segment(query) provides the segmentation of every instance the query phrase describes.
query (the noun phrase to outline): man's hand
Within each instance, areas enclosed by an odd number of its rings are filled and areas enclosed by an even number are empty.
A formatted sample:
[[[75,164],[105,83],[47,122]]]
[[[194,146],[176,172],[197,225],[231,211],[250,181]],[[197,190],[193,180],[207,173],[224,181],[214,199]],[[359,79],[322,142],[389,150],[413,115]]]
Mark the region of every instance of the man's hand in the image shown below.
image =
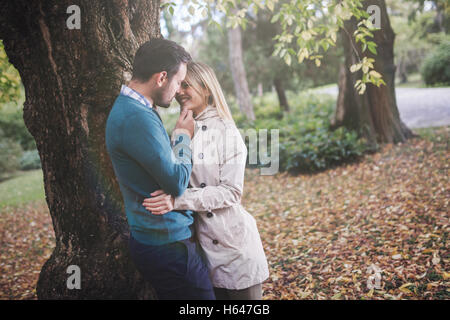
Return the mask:
[[[150,194],[152,198],[145,198],[142,204],[145,208],[153,214],[160,215],[164,214],[173,210],[174,202],[174,198],[170,195],[166,194],[163,190],[158,190]]]
[[[174,131],[175,134],[183,133],[188,135],[191,139],[193,135],[195,123],[193,118],[193,114],[191,110],[183,109],[180,114],[180,116],[176,124]]]

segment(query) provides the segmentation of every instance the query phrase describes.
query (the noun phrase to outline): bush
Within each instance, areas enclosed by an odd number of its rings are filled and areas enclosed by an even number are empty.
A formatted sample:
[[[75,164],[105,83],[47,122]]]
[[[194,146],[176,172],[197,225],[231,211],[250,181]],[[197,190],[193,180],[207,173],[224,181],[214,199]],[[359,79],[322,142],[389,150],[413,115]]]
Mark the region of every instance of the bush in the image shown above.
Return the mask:
[[[22,153],[21,145],[9,138],[5,137],[3,132],[0,128],[0,180],[4,178],[9,174],[13,172],[19,168],[19,158]]]
[[[264,104],[271,99],[262,99],[260,104],[255,103],[255,114],[258,114],[257,120],[252,124],[245,122],[239,123],[246,129],[253,128],[258,129],[279,129],[280,141],[279,163],[281,171],[302,172],[313,172],[323,170],[332,166],[356,159],[366,151],[366,143],[358,137],[357,133],[342,127],[334,131],[330,129],[330,118],[333,112],[335,100],[327,95],[321,95],[304,93],[290,97],[291,112],[282,114],[281,119],[274,119],[275,112],[272,104]],[[270,147],[270,133],[267,142]]]
[[[24,152],[20,160],[20,169],[23,170],[27,170],[40,169],[41,167],[41,163],[39,155],[37,150],[30,150]]]
[[[427,85],[450,85],[450,41],[445,41],[439,45],[424,61],[421,68],[421,74],[424,81]]]
[[[334,131],[330,131],[325,128],[321,129],[318,129],[294,139],[280,143],[280,168],[290,171],[301,172],[310,172],[319,171],[355,159],[363,154],[365,150],[365,145],[360,141],[356,132],[349,131],[343,128],[340,128]]]
[[[22,111],[15,112],[2,112],[0,116],[0,129],[3,130],[4,136],[8,138],[18,142],[21,146],[23,150],[31,150],[36,149],[36,147],[34,139],[29,132],[25,125],[23,120]]]

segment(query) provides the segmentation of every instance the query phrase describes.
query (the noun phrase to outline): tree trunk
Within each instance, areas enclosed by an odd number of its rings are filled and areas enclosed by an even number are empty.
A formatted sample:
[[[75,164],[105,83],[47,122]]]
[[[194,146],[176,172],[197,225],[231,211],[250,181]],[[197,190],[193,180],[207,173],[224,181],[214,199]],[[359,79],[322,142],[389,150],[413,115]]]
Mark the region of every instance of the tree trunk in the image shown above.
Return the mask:
[[[289,106],[282,81],[279,77],[275,77],[277,78],[274,78],[274,85],[279,101],[280,106],[284,112],[289,112]]]
[[[400,58],[398,69],[399,71],[400,84],[401,82],[402,84],[406,83],[408,79],[407,80],[406,63],[406,59],[404,56]]]
[[[437,32],[446,32],[445,19],[445,14],[446,8],[445,4],[437,1],[435,2],[436,8],[436,15],[434,19],[434,22],[436,26]]]
[[[367,85],[366,92],[360,96],[354,86],[356,80],[361,78],[361,72],[350,73],[349,66],[359,61],[355,49],[361,58],[364,57],[358,44],[354,43],[353,34],[357,27],[355,18],[345,22],[345,30],[340,30],[345,53],[345,65],[340,69],[339,84],[339,92],[335,116],[333,120],[333,127],[344,126],[358,131],[362,136],[366,137],[370,145],[375,146],[377,141],[392,143],[402,142],[413,135],[400,119],[395,96],[395,70],[393,50],[394,39],[395,35],[391,27],[384,0],[374,0],[369,3],[377,5],[381,8],[381,30],[374,31],[374,42],[378,45],[376,57],[367,50],[364,54],[375,59],[374,69],[381,73],[386,84],[379,87],[371,84]],[[368,1],[364,1],[364,9],[368,6]]]
[[[250,96],[243,60],[242,47],[242,41],[241,30],[239,26],[237,28],[228,28],[229,50],[230,63],[234,85],[238,103],[241,110],[246,116],[251,121],[255,120],[252,102]]]
[[[257,93],[258,97],[262,97],[264,93],[263,89],[263,85],[260,81],[257,86]]]
[[[4,41],[6,52],[12,64],[18,69],[25,88],[24,120],[28,129],[35,139],[41,160],[44,178],[46,199],[52,219],[56,238],[56,246],[51,256],[42,268],[37,287],[38,299],[134,299],[155,297],[151,286],[144,282],[129,258],[127,243],[129,233],[120,193],[105,146],[105,125],[108,114],[124,80],[125,72],[130,72],[134,53],[142,42],[160,36],[159,21],[159,1],[129,0],[95,1],[81,0],[77,2],[81,10],[81,29],[68,29],[65,21],[72,15],[65,12],[74,2],[67,0],[14,0],[2,4],[0,8],[0,36]],[[81,289],[67,289],[68,274],[66,269],[71,265],[79,266],[81,273]]]

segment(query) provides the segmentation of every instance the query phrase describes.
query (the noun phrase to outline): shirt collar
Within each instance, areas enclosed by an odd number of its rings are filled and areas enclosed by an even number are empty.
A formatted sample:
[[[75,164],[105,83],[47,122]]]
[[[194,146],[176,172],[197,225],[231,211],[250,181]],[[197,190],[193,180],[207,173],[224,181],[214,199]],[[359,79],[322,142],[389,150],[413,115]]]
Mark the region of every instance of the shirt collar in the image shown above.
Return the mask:
[[[127,96],[136,100],[142,104],[150,108],[152,108],[152,105],[148,99],[138,92],[132,89],[125,85],[122,85],[120,93],[122,95]]]

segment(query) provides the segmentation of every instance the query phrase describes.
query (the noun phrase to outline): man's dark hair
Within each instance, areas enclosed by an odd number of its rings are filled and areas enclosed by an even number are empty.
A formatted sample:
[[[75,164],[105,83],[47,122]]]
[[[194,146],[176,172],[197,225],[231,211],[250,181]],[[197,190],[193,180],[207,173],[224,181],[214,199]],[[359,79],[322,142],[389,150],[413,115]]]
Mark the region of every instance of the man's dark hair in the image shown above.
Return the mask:
[[[192,60],[190,55],[184,48],[173,41],[160,38],[155,38],[146,42],[140,46],[136,53],[133,64],[133,75],[132,79],[135,79],[144,82],[148,81],[153,74],[166,71],[169,79],[178,72],[181,63],[187,63]]]

